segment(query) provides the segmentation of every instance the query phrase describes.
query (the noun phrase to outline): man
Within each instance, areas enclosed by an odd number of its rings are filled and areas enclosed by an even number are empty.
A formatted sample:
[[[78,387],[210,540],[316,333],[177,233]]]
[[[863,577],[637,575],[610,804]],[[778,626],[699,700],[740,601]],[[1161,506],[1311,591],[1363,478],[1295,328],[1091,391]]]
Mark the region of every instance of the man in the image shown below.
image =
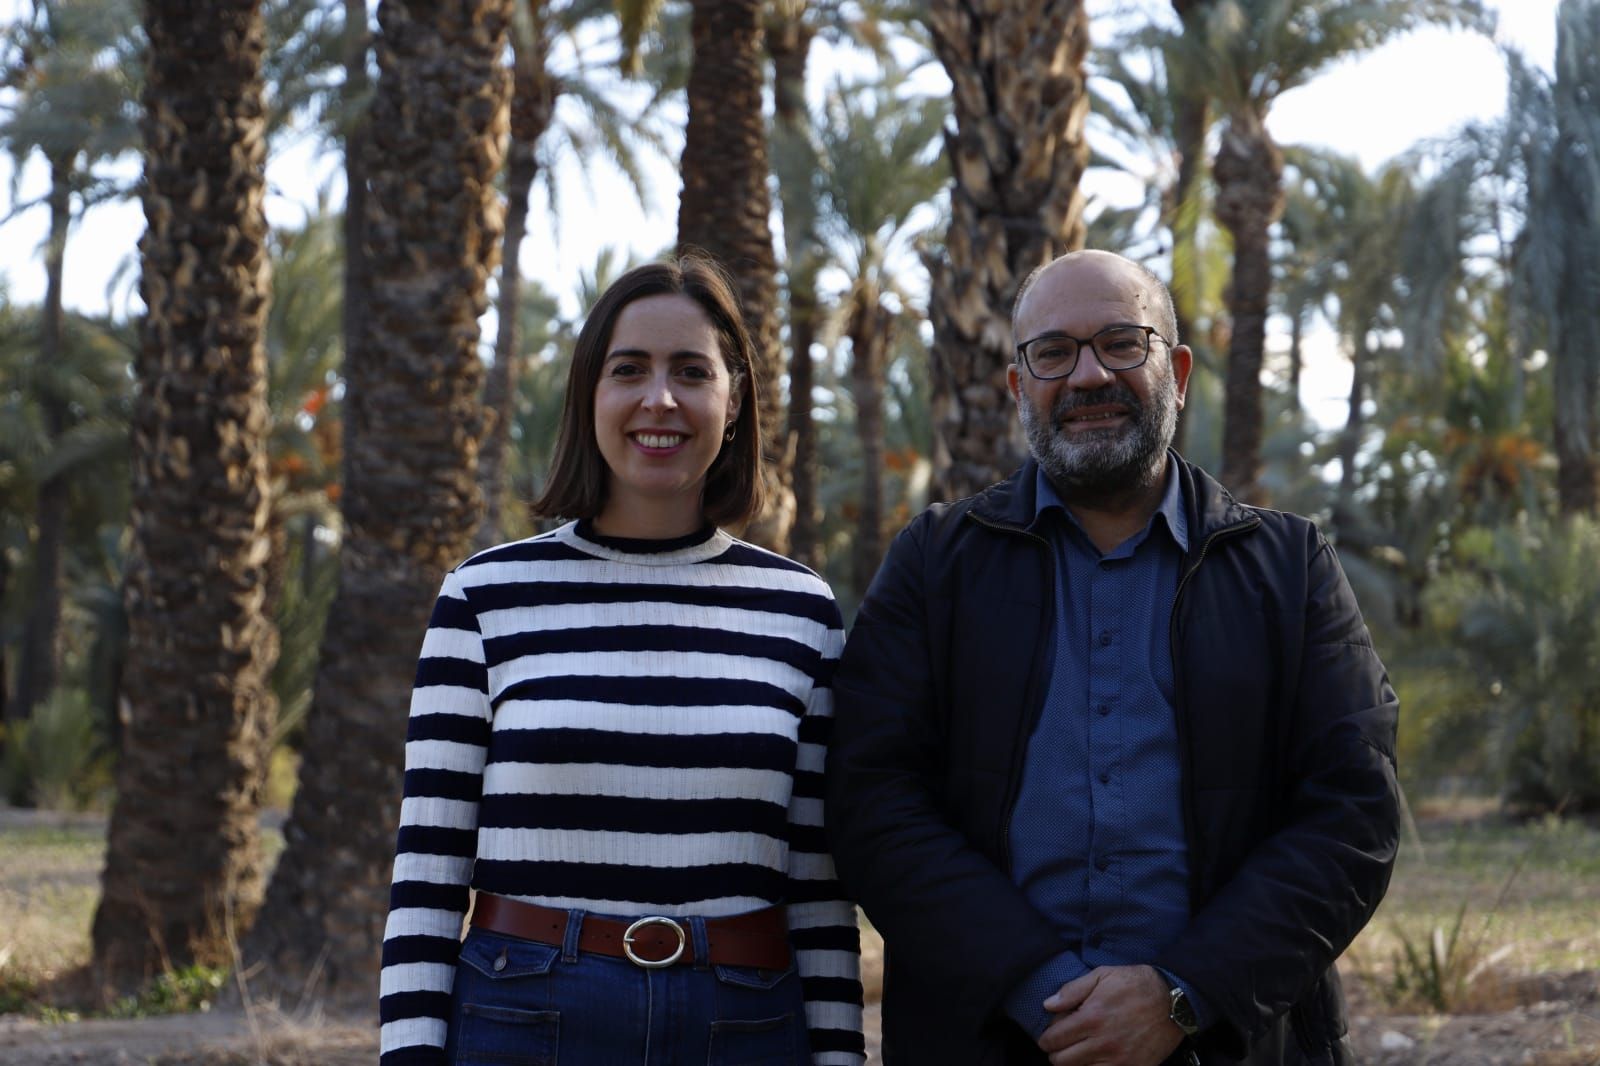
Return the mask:
[[[1089,251],[1063,256],[1024,281],[1013,319],[1019,354],[1007,377],[1033,457],[1013,477],[967,500],[933,506],[897,537],[861,608],[834,683],[837,715],[828,768],[828,825],[839,871],[887,942],[883,1061],[916,1064],[1349,1063],[1335,960],[1371,916],[1387,885],[1398,839],[1398,795],[1393,768],[1396,700],[1333,551],[1307,519],[1237,503],[1211,477],[1168,450],[1193,363],[1190,349],[1177,343],[1170,297],[1155,275],[1118,255]]]

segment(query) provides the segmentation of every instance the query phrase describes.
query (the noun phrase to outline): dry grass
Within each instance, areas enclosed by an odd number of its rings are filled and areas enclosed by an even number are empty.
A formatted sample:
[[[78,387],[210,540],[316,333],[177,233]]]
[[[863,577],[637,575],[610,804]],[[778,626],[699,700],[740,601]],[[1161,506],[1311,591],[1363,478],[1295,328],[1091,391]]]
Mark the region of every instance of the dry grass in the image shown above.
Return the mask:
[[[1374,1066],[1525,1062],[1534,1066],[1593,1066],[1600,1061],[1600,1013],[1595,1021],[1595,971],[1600,961],[1600,831],[1579,823],[1518,824],[1479,814],[1469,818],[1424,817],[1420,842],[1404,846],[1391,890],[1378,916],[1341,962],[1352,983],[1354,1013],[1369,1048],[1391,1027],[1412,1034],[1417,1050],[1393,1056],[1368,1052]],[[139,1047],[141,1061],[174,1066],[262,1062],[285,1066],[371,1062],[376,1044],[371,1019],[296,1022],[271,1016],[251,1028],[243,1017],[210,1015],[55,1025],[18,1019],[17,1010],[49,1018],[38,992],[88,959],[89,934],[103,854],[104,821],[91,816],[45,817],[0,809],[0,1062],[97,1061],[92,1049]],[[1399,930],[1425,934],[1435,924],[1448,928],[1464,900],[1468,905],[1463,934],[1475,938],[1481,957],[1494,959],[1449,1016],[1407,1015],[1381,994],[1392,977]],[[862,920],[863,977],[870,1014],[882,995],[883,947],[875,931]],[[267,847],[276,854],[282,837],[272,832]],[[1520,862],[1521,868],[1508,888],[1505,879]]]

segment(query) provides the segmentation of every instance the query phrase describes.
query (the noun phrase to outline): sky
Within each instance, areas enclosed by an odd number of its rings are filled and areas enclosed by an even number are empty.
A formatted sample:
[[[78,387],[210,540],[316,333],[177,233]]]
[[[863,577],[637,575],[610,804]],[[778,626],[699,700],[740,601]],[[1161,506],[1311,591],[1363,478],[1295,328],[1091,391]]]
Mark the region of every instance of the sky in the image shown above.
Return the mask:
[[[1269,128],[1280,144],[1318,145],[1353,155],[1371,169],[1425,138],[1445,135],[1465,122],[1499,115],[1505,107],[1505,73],[1495,43],[1477,35],[1432,29],[1413,33],[1367,55],[1338,64],[1309,85],[1283,95],[1270,114]],[[580,272],[591,267],[600,249],[613,246],[641,258],[657,254],[674,240],[679,179],[670,161],[658,160],[648,166],[652,187],[643,208],[617,175],[602,163],[584,173],[568,158],[558,165],[561,212],[554,218],[543,196],[536,195],[522,260],[524,273],[570,301]],[[66,254],[65,301],[70,308],[91,312],[137,309],[135,256],[144,221],[137,202],[93,208],[73,232]],[[0,164],[0,240],[0,280],[12,302],[38,303],[45,289],[39,249],[47,226],[42,207],[11,217],[13,204],[35,198],[44,190],[46,172],[37,158],[24,167],[12,198],[13,167],[7,157]],[[325,188],[336,201],[343,196],[339,160],[307,138],[276,154],[269,164],[269,220],[275,225],[297,225]],[[1499,13],[1498,41],[1520,47],[1536,64],[1549,69],[1553,61],[1557,0],[1487,0]],[[1105,33],[1104,16],[1129,11],[1170,18],[1169,0],[1087,0],[1095,26]],[[1311,383],[1309,403],[1341,403],[1349,379],[1334,367]],[[813,62],[815,98],[851,61],[836,53]],[[24,0],[0,0],[0,22],[12,19]],[[130,182],[137,177],[136,162],[129,160],[124,173]]]

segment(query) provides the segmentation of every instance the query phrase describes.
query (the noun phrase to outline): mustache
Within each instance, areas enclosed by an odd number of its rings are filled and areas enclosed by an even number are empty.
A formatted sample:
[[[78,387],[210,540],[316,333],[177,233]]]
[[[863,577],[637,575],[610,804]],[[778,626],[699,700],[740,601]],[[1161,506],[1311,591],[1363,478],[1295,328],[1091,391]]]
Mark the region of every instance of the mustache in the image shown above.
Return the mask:
[[[1137,419],[1143,412],[1143,404],[1131,388],[1119,382],[1090,393],[1071,392],[1060,395],[1051,408],[1052,419],[1058,423],[1079,409],[1111,403],[1126,405],[1131,416]]]

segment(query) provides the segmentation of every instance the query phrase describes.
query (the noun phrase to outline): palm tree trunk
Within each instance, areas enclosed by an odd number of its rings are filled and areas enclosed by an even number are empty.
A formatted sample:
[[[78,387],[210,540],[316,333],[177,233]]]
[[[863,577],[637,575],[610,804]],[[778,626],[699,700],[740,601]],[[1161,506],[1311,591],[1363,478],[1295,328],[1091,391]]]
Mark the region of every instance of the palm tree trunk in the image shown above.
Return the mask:
[[[1203,93],[1193,93],[1180,101],[1173,129],[1178,152],[1178,171],[1169,207],[1173,246],[1172,286],[1177,340],[1194,348],[1205,348],[1205,342],[1195,334],[1195,317],[1201,289],[1199,235],[1199,212],[1193,203],[1203,171],[1205,135],[1210,123],[1209,101]],[[1181,453],[1185,450],[1188,420],[1180,411],[1172,446]],[[1175,0],[1181,14],[1186,18],[1196,3],[1184,4]]]
[[[345,253],[342,328],[345,350],[349,350],[362,327],[362,318],[365,311],[368,268],[366,253],[366,223],[367,177],[365,142],[365,99],[369,89],[367,66],[370,41],[367,25],[367,0],[344,0],[344,62],[346,78],[342,104],[349,110],[349,123],[345,145],[346,204],[343,221]]]
[[[1372,355],[1364,339],[1359,338],[1352,352],[1352,378],[1348,401],[1347,422],[1339,440],[1338,453],[1341,469],[1334,510],[1337,525],[1341,527],[1341,533],[1348,532],[1353,522],[1351,511],[1356,486],[1355,465],[1365,422],[1365,409],[1366,385],[1370,370]]]
[[[789,480],[788,442],[780,389],[782,362],[777,315],[777,267],[769,221],[768,156],[763,108],[762,25],[763,0],[692,0],[693,61],[688,83],[688,117],[681,166],[683,180],[678,219],[679,251],[703,250],[719,260],[732,274],[755,348],[755,367],[765,451],[766,508],[746,529],[746,537],[778,552],[786,552],[794,517],[794,496]]]
[[[491,421],[479,457],[479,486],[486,509],[475,540],[478,548],[490,547],[501,539],[501,504],[506,492],[505,457],[515,412],[517,365],[520,358],[517,327],[521,293],[520,250],[524,238],[532,184],[538,173],[537,145],[552,121],[558,88],[546,69],[550,43],[544,12],[544,0],[531,0],[533,31],[526,43],[513,37],[514,72],[510,112],[510,135],[507,153],[507,216],[499,286],[495,356],[485,381],[484,406]]]
[[[8,710],[17,719],[26,719],[56,686],[63,591],[64,547],[69,486],[60,474],[42,479],[36,489],[34,515],[36,532],[30,593],[23,629],[16,695]],[[62,357],[64,254],[70,221],[71,180],[77,153],[50,159],[51,186],[48,195],[50,220],[45,259],[47,286],[42,318],[39,364],[43,366],[57,365]],[[40,399],[47,437],[54,445],[65,431],[66,417],[61,398],[48,394]]]
[[[819,570],[822,564],[819,537],[820,512],[817,487],[817,444],[812,400],[815,375],[810,349],[816,338],[819,306],[816,280],[824,255],[815,231],[815,192],[810,181],[778,173],[778,189],[785,233],[789,321],[789,379],[788,438],[794,447],[791,474],[794,499],[794,518],[788,553],[802,563]],[[810,48],[815,35],[802,10],[769,18],[765,44],[774,66],[774,139],[788,139],[794,156],[808,160],[804,178],[808,179],[816,172],[809,111],[803,96]]]
[[[1600,64],[1595,57],[1595,5],[1563,2],[1558,14],[1555,96],[1557,143],[1563,146],[1554,166],[1563,204],[1560,292],[1555,359],[1556,402],[1554,444],[1558,462],[1557,481],[1558,506],[1562,514],[1600,515],[1600,312],[1595,305],[1600,289],[1600,191],[1593,155],[1600,147],[1596,142],[1595,97],[1600,90]]]
[[[858,286],[853,294],[847,333],[852,343],[851,390],[854,401],[861,460],[860,514],[852,552],[854,592],[862,599],[883,558],[885,436],[884,407],[886,357],[895,317],[881,305],[876,292],[869,286]]]
[[[1304,305],[1296,305],[1290,313],[1291,325],[1290,343],[1288,353],[1289,364],[1288,385],[1289,394],[1295,410],[1299,411],[1304,364],[1304,331],[1308,314]]]
[[[374,994],[403,767],[403,724],[419,639],[442,574],[467,552],[481,512],[475,465],[483,424],[477,320],[487,306],[486,287],[500,247],[501,215],[493,182],[504,155],[510,77],[501,62],[512,0],[437,5],[414,0],[389,0],[380,8],[379,77],[367,123],[369,307],[346,360],[343,510],[347,531],[307,728],[299,785],[285,833],[286,847],[243,957],[267,963],[255,980],[267,993],[300,993],[312,980],[331,999],[369,1001]]]
[[[268,295],[267,226],[264,211],[265,128],[261,66],[265,38],[259,0],[217,0],[205,5],[149,0],[144,18],[150,58],[144,95],[146,156],[141,292],[147,308],[136,367],[140,384],[134,409],[132,537],[125,586],[130,640],[122,694],[126,714],[101,899],[93,924],[94,964],[104,983],[123,985],[166,967],[228,960],[227,937],[249,921],[260,899],[263,871],[257,820],[275,706],[269,682],[277,654],[277,634],[263,607],[269,509],[267,367],[263,341]]]
[[[943,251],[928,256],[933,344],[934,498],[947,499],[970,494],[1012,471],[1024,450],[1005,380],[1005,370],[1013,354],[1010,317],[1018,286],[1030,271],[1084,242],[1083,199],[1077,185],[1089,159],[1084,127],[1089,108],[1083,64],[1088,47],[1088,17],[1082,0],[1002,0],[979,9],[967,0],[928,0],[926,17],[936,53],[951,81],[955,127],[945,135],[952,172],[951,219]]]
[[[1263,390],[1261,375],[1271,284],[1269,228],[1283,211],[1282,156],[1259,117],[1245,110],[1231,115],[1214,163],[1217,190],[1216,217],[1234,238],[1233,272],[1225,298],[1232,323],[1225,386],[1221,481],[1242,501],[1259,504],[1266,503],[1261,487],[1263,424]]]

